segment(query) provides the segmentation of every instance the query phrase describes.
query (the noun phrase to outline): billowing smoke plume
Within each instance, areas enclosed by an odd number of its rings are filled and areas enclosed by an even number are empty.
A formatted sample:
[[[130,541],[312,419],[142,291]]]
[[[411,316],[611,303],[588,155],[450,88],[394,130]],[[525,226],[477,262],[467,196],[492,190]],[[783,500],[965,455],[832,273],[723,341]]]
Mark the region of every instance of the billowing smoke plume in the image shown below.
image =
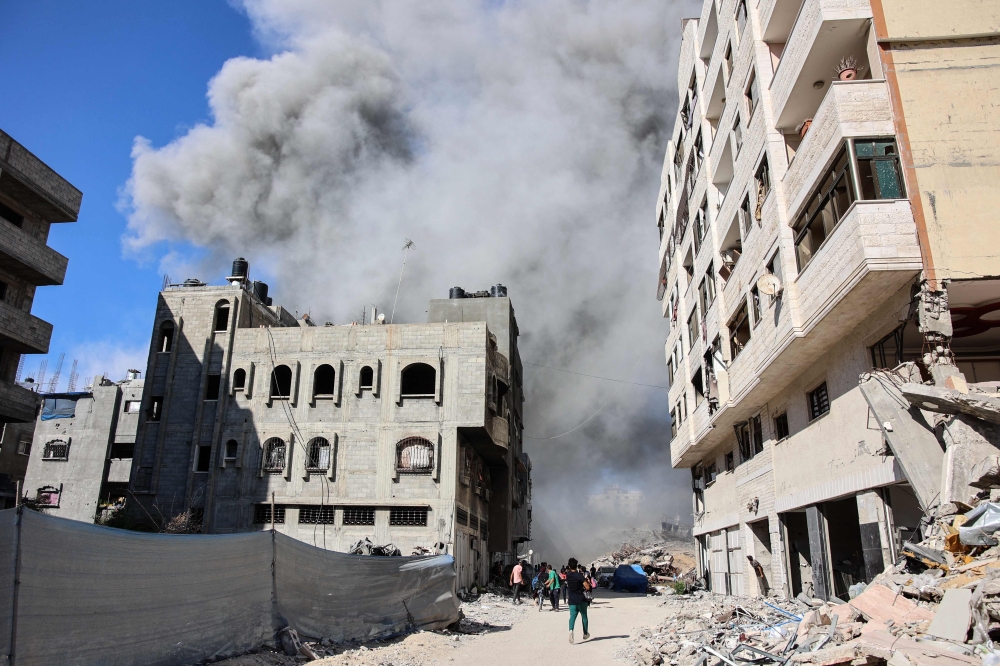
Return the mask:
[[[653,216],[661,164],[677,99],[675,70],[681,17],[697,14],[696,3],[637,0],[526,0],[522,2],[243,0],[260,41],[276,54],[269,59],[230,59],[208,86],[212,119],[160,148],[138,137],[127,191],[129,251],[161,256],[165,268],[182,280],[188,270],[219,276],[236,254],[249,258],[254,272],[268,276],[276,301],[320,321],[349,322],[370,302],[392,312],[405,237],[412,239],[394,321],[423,321],[428,299],[445,297],[451,285],[480,290],[498,282],[508,286],[518,317],[522,358],[527,362],[649,384],[665,384],[662,344],[667,331],[654,298],[658,241]],[[607,405],[583,427],[561,438],[528,440],[534,467],[536,532],[580,534],[576,526],[590,526],[585,494],[612,481],[643,489],[650,499],[646,519],[655,523],[663,513],[689,513],[683,473],[670,472],[666,391],[570,375],[527,364],[526,433],[540,439],[567,432]]]

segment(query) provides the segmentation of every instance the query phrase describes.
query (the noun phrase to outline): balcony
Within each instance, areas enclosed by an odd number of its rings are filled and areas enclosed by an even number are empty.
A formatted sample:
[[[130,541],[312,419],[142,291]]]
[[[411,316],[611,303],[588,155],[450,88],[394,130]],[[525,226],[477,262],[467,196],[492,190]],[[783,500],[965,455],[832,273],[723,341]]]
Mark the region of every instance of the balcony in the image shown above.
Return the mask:
[[[845,56],[853,56],[858,63],[858,79],[870,76],[867,53],[867,32],[872,13],[868,0],[805,0],[799,9],[770,86],[772,106],[778,130],[793,131],[804,120],[814,116],[830,84],[836,77],[836,66]]]
[[[132,463],[132,458],[124,459],[111,459],[108,473],[107,482],[112,483],[128,483],[129,481]]]
[[[706,434],[712,431],[711,417],[709,413],[709,402],[706,397],[696,408],[689,412],[688,417],[681,425],[677,434],[671,442],[671,459],[674,467],[682,466],[688,467],[698,463],[706,450],[700,445]],[[694,456],[689,455],[695,448],[700,452]]]
[[[830,85],[807,133],[799,145],[783,179],[784,190],[790,216],[794,216],[807,198],[845,139],[852,137],[893,136],[894,130],[888,87],[882,79],[846,82],[835,81]]]
[[[51,324],[5,302],[0,301],[0,345],[17,353],[47,353],[52,331]]]
[[[6,271],[36,286],[62,285],[67,267],[68,259],[43,243],[37,240],[13,224],[0,218],[0,260]]]
[[[11,422],[18,422],[25,423],[35,421],[39,397],[36,393],[10,382],[0,381],[0,419]]]

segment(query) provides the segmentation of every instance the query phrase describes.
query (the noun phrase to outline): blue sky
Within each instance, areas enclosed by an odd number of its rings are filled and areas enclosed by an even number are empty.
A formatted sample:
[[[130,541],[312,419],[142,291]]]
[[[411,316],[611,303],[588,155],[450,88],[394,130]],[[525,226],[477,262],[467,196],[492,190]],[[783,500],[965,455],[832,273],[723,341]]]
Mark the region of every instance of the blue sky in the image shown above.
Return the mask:
[[[54,324],[48,364],[50,374],[61,351],[68,356],[60,384],[64,386],[73,356],[79,357],[81,373],[120,372],[139,355],[142,370],[156,297],[162,278],[155,260],[144,264],[123,255],[121,241],[127,220],[115,207],[131,168],[130,149],[137,134],[149,138],[155,146],[165,144],[196,122],[207,120],[206,84],[226,60],[238,55],[262,56],[246,17],[223,0],[173,0],[161,3],[120,0],[80,3],[53,0],[36,0],[2,3],[4,48],[0,50],[0,69],[4,77],[4,102],[0,107],[0,127],[85,193],[78,223],[52,225],[49,244],[70,259],[64,286],[38,288],[32,313]],[[35,373],[42,356],[28,356],[25,365],[25,376]]]

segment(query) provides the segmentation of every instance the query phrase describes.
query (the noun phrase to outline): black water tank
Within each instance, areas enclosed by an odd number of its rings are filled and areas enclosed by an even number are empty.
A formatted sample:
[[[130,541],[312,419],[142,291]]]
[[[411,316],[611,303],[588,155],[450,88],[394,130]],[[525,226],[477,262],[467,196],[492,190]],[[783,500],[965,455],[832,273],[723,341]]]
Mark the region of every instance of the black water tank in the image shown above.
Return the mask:
[[[466,293],[464,289],[460,287],[452,287],[449,292],[449,299],[461,299],[466,297]]]
[[[253,292],[262,303],[267,304],[268,285],[266,283],[259,281],[253,281]]]
[[[507,297],[507,288],[501,284],[497,284],[492,289],[494,297]]]
[[[246,278],[248,274],[249,264],[242,256],[233,261],[231,277],[241,277]]]

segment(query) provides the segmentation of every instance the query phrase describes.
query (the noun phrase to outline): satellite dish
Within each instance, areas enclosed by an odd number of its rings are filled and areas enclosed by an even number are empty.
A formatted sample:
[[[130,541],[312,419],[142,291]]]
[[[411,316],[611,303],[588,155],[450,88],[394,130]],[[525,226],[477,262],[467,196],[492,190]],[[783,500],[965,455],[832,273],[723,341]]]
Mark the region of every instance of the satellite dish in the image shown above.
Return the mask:
[[[760,293],[771,296],[776,296],[782,291],[783,287],[779,278],[771,273],[766,273],[761,275],[756,284]]]

